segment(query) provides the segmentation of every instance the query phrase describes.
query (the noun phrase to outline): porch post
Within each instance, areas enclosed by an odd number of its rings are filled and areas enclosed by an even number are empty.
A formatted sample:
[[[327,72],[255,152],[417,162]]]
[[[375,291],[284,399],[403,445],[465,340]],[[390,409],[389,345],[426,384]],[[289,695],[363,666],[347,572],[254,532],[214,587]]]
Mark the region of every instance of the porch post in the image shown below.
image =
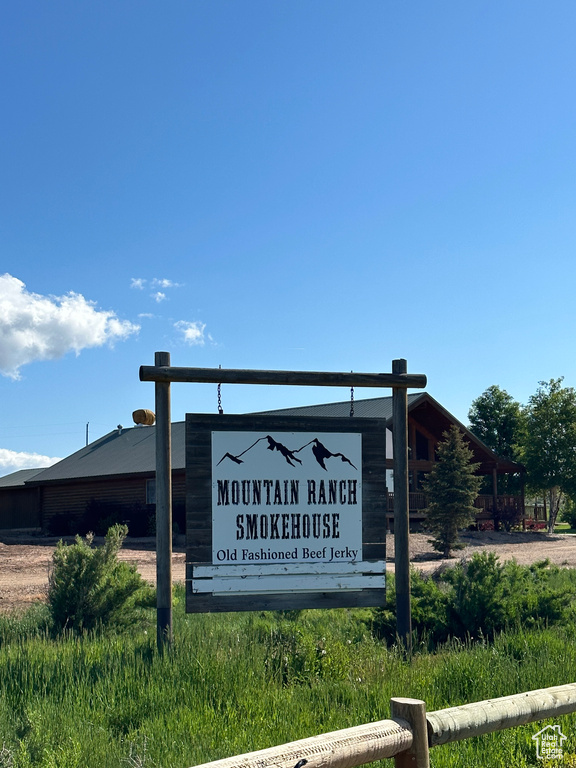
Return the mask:
[[[499,530],[498,515],[498,486],[497,465],[495,465],[492,470],[492,477],[493,499],[493,513],[495,525],[495,530]]]

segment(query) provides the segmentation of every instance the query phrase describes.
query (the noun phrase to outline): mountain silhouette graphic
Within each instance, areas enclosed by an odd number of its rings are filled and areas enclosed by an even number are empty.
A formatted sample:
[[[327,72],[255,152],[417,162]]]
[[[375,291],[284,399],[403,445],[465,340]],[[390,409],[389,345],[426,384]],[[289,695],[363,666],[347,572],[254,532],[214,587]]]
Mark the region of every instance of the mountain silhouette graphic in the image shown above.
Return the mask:
[[[302,466],[302,461],[295,455],[311,445],[313,455],[318,464],[327,472],[326,460],[333,458],[340,458],[342,462],[350,464],[357,471],[357,467],[342,452],[332,453],[317,437],[310,441],[300,448],[291,450],[283,444],[277,441],[271,435],[267,435],[258,439],[242,452],[236,455],[226,452],[217,464],[217,466],[222,463],[226,458],[238,464],[245,463],[241,458],[259,443],[264,440],[268,441],[267,449],[271,451],[276,451],[283,456],[287,463],[292,466],[296,466],[295,461]]]
[[[350,464],[354,469],[358,469],[343,453],[331,453],[316,437],[312,442],[313,444],[312,451],[317,461],[323,469],[327,471],[327,468],[324,460],[335,457],[340,457],[342,462]]]

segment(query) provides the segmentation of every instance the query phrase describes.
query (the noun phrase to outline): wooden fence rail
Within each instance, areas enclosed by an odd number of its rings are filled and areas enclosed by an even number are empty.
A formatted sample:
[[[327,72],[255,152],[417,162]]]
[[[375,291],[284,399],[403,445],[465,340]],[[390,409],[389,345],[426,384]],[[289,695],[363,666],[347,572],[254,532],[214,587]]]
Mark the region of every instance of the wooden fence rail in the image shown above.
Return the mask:
[[[404,698],[392,698],[391,703],[391,719],[370,723],[308,738],[282,745],[204,764],[195,768],[305,768],[353,768],[371,762],[394,757],[396,768],[430,768],[429,748],[435,746],[566,714],[576,711],[576,683],[567,684],[469,704],[426,713],[424,701]]]

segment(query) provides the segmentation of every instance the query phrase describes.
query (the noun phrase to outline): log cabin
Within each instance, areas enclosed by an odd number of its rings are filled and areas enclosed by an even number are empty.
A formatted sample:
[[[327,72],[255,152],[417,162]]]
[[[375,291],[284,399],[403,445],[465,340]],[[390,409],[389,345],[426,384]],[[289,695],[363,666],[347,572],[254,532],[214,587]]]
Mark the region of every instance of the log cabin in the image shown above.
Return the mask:
[[[58,535],[82,532],[97,518],[110,522],[127,520],[132,534],[152,536],[155,504],[155,426],[139,426],[114,430],[46,469],[25,470],[0,478],[0,530],[20,528],[37,529]],[[425,391],[408,395],[410,522],[411,530],[417,530],[425,521],[426,497],[422,490],[422,481],[436,460],[436,447],[452,424],[456,424],[466,439],[479,466],[478,473],[490,478],[491,492],[478,495],[476,525],[481,529],[521,524],[526,520],[523,491],[515,495],[499,493],[499,478],[505,475],[523,476],[525,467],[504,457],[498,456]],[[182,533],[185,519],[185,422],[173,422],[172,427],[172,478],[174,518]],[[388,525],[393,528],[392,451],[392,396],[354,400],[354,417],[385,418],[387,427]],[[351,401],[266,411],[269,415],[324,417],[350,416]]]

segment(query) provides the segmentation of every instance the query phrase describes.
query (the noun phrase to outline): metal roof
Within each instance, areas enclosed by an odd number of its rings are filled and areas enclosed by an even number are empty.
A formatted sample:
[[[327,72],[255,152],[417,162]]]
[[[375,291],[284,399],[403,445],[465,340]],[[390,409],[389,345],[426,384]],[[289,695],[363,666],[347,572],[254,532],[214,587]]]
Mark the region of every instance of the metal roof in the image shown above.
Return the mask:
[[[114,430],[52,466],[42,470],[25,470],[0,479],[0,486],[9,487],[8,479],[19,480],[18,484],[34,485],[60,481],[123,475],[155,473],[155,438],[156,426],[137,426]],[[260,412],[252,415],[331,417],[346,417],[350,415],[350,399],[346,401]],[[392,420],[392,396],[354,400],[354,416],[362,418],[382,418],[390,427]],[[185,470],[185,422],[172,422],[172,469]],[[460,424],[425,392],[408,394],[408,407],[411,411],[421,400],[430,401],[455,423]],[[497,458],[490,450],[469,432],[471,438],[487,452]],[[34,473],[27,478],[15,476],[26,472]],[[465,426],[459,425],[467,432]]]
[[[155,426],[137,426],[114,430],[52,466],[38,473],[30,484],[94,477],[155,472]],[[172,427],[172,469],[185,469],[185,422],[173,422]]]
[[[325,417],[346,417],[350,415],[351,401],[347,400],[340,402],[282,409],[271,411],[259,412],[256,414],[296,416]],[[392,419],[392,396],[385,397],[354,400],[354,416],[362,418],[381,418],[390,423]],[[426,393],[420,392],[418,393],[408,394],[408,408],[412,406]]]
[[[32,468],[30,469],[23,469],[4,476],[0,478],[0,488],[23,487],[25,483],[43,470],[42,468]]]
[[[67,480],[103,477],[114,475],[147,474],[155,472],[155,426],[137,426],[114,430],[53,465],[43,470],[36,470],[37,474],[28,479],[30,485]],[[301,416],[305,415],[333,417],[350,415],[350,401],[339,402],[262,412],[271,415]],[[383,418],[390,422],[392,415],[392,397],[354,400],[354,415],[359,417],[374,418]],[[172,422],[172,468],[185,470],[185,422]],[[422,393],[408,395],[409,406],[422,396]]]

